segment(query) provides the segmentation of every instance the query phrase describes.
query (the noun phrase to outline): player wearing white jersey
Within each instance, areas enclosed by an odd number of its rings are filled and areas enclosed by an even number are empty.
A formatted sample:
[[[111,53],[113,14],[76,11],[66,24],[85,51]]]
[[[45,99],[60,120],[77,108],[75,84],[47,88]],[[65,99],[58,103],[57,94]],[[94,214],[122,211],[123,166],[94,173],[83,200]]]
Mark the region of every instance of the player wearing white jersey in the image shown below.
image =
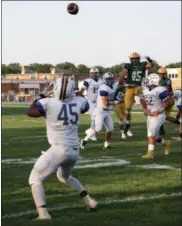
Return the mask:
[[[90,106],[89,111],[91,119],[91,125],[89,129],[87,130],[86,131],[86,135],[89,132],[90,128],[93,129],[95,128],[95,123],[93,114],[94,110],[96,107],[96,103],[98,92],[99,87],[102,83],[103,85],[103,80],[99,78],[99,71],[98,69],[94,67],[95,68],[91,68],[89,73],[91,77],[85,80],[84,79],[83,85],[80,91],[82,95],[85,90],[86,90],[87,93],[86,96]],[[90,138],[93,140],[97,140],[95,136],[95,135]]]
[[[110,106],[113,106],[114,103],[114,96],[117,86],[114,82],[114,77],[110,72],[103,74],[103,80],[105,84],[104,84],[99,87],[97,101],[97,105],[94,111],[95,127],[95,129],[91,129],[88,133],[86,137],[81,141],[81,148],[84,149],[87,142],[92,135],[98,133],[103,129],[103,125],[105,126],[106,130],[106,136],[104,145],[104,149],[110,148],[110,142],[111,136],[113,129],[113,123],[111,114],[110,110]],[[115,101],[116,102],[118,103],[118,101]]]
[[[154,157],[154,153],[155,143],[158,142],[163,145],[164,145],[164,152],[166,155],[169,154],[169,146],[159,135],[160,126],[163,124],[166,118],[165,112],[165,108],[167,108],[168,104],[168,93],[166,88],[164,87],[159,86],[159,82],[160,78],[158,75],[153,73],[148,76],[148,89],[143,89],[144,100],[142,104],[143,108],[144,114],[147,115],[147,125],[148,145],[148,149],[146,153],[141,157],[145,159],[150,159]]]
[[[85,113],[89,108],[89,104],[85,98],[78,96],[73,96],[73,89],[71,80],[65,77],[58,78],[54,85],[54,97],[50,98],[43,96],[41,96],[46,98],[35,100],[28,110],[27,115],[31,117],[45,117],[47,132],[47,136],[50,147],[46,152],[43,152],[36,162],[31,172],[29,179],[29,184],[31,185],[32,193],[39,216],[38,216],[37,220],[49,220],[51,219],[46,206],[45,195],[43,185],[44,180],[50,175],[56,173],[60,182],[67,184],[77,191],[83,199],[86,205],[90,208],[95,208],[97,204],[96,201],[91,198],[81,183],[75,178],[71,176],[72,170],[77,161],[79,154],[79,149],[78,126],[80,114]]]
[[[177,111],[176,119],[180,121],[179,133],[179,137],[171,137],[174,139],[178,141],[182,141],[182,89],[177,89],[174,94],[174,96],[177,108],[178,108],[178,113]]]

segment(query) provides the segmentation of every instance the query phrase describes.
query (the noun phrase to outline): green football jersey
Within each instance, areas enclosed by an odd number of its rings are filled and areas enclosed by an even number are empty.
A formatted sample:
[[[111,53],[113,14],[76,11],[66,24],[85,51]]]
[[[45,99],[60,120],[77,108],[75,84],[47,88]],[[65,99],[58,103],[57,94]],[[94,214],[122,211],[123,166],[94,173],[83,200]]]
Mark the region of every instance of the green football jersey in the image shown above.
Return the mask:
[[[169,95],[173,95],[173,92],[171,79],[170,79],[166,77],[165,77],[161,79],[160,80],[159,85],[161,86],[165,86],[166,87],[167,86],[169,91]]]
[[[141,83],[144,76],[145,78],[145,69],[146,71],[145,67],[147,63],[148,62],[142,62],[138,64],[128,63],[123,66],[128,70],[128,74],[126,84],[130,84],[138,86],[141,86]]]
[[[122,88],[117,88],[117,89],[114,95],[114,100],[119,100],[124,102],[125,92],[125,88],[124,87]]]

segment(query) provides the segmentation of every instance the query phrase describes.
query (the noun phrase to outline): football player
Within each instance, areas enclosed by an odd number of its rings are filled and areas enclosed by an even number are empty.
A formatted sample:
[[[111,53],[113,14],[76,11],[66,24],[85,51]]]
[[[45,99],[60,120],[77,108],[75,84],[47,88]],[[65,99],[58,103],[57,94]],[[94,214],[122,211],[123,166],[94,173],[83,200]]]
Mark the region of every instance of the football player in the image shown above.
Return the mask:
[[[27,115],[30,117],[44,117],[45,119],[47,131],[47,136],[50,147],[46,152],[43,152],[36,162],[31,172],[29,179],[29,183],[31,187],[33,197],[37,210],[39,216],[38,216],[37,220],[50,220],[51,216],[48,212],[46,204],[43,183],[49,175],[56,173],[59,181],[68,185],[78,192],[78,193],[83,199],[88,208],[96,208],[97,202],[93,200],[79,181],[71,175],[72,170],[77,161],[79,154],[78,123],[80,115],[89,110],[89,104],[85,98],[78,96],[73,96],[73,89],[71,80],[65,77],[61,77],[55,81],[53,91],[55,97],[49,98],[42,94],[40,99],[35,100],[28,110]]]
[[[124,69],[123,71],[125,76],[127,77],[126,82],[125,104],[126,112],[126,127],[125,134],[129,130],[131,121],[131,113],[132,107],[134,103],[134,98],[135,96],[139,96],[140,97],[142,93],[141,83],[143,78],[145,77],[145,71],[152,68],[154,64],[150,57],[146,57],[146,60],[149,62],[140,62],[140,56],[138,53],[134,52],[130,54],[130,63],[124,64]],[[133,135],[129,133],[128,135],[132,136]]]
[[[158,74],[152,73],[147,77],[148,79],[148,89],[143,89],[144,100],[146,100],[142,102],[142,105],[144,113],[147,117],[147,125],[148,145],[148,149],[146,153],[141,157],[144,159],[153,159],[154,157],[154,152],[156,141],[164,146],[164,151],[165,155],[169,155],[169,146],[167,142],[166,142],[160,137],[159,132],[161,126],[164,122],[166,118],[165,111],[165,110],[168,106],[168,100],[169,98],[168,93],[166,88],[159,85],[160,78]]]
[[[179,137],[171,137],[174,139],[178,141],[182,141],[182,89],[177,89],[174,94],[175,99],[176,101],[176,105],[178,109],[177,116],[176,114],[176,119],[179,120],[180,118],[180,124],[179,133]]]
[[[114,81],[114,77],[112,73],[108,72],[104,74],[102,78],[104,82],[104,84],[99,87],[97,100],[97,104],[95,109],[94,112],[95,128],[90,130],[87,135],[81,142],[81,149],[84,149],[87,142],[90,138],[93,135],[98,133],[102,130],[103,126],[104,125],[106,129],[105,141],[104,145],[104,149],[106,149],[110,148],[110,141],[113,129],[113,122],[109,106],[113,106],[114,103],[118,103],[120,101],[113,101],[114,99],[114,94],[116,90],[116,85]]]
[[[168,91],[169,99],[169,104],[165,111],[166,113],[166,120],[171,122],[175,124],[180,124],[180,123],[176,118],[172,117],[171,116],[172,109],[175,103],[175,100],[173,94],[172,84],[171,79],[167,78],[167,71],[165,67],[160,67],[158,71],[158,73],[160,77],[160,83],[158,83],[162,86],[166,87],[167,91]],[[164,126],[162,125],[160,129],[160,133],[161,135],[165,135]]]
[[[87,91],[87,95],[86,95],[90,106],[89,111],[91,119],[91,127],[87,130],[85,131],[86,135],[88,133],[90,129],[94,129],[95,127],[95,123],[93,115],[94,110],[96,106],[96,102],[98,93],[99,86],[104,83],[103,82],[101,78],[100,80],[99,74],[99,70],[95,67],[91,68],[89,73],[91,77],[85,80],[84,79],[83,85],[80,91],[81,95],[82,93],[82,96],[85,90]],[[97,139],[95,135],[93,135],[90,139],[94,140],[96,141]]]
[[[125,110],[126,112],[124,103],[125,91],[125,81],[124,77],[120,77],[120,79],[118,81],[118,87],[114,95],[114,99],[115,101],[119,100],[119,103],[115,104],[114,105],[114,110],[118,118],[118,122],[121,134],[121,138],[124,139],[126,139],[126,135],[128,135],[124,133],[125,119]],[[129,129],[127,133],[130,135],[131,131]]]

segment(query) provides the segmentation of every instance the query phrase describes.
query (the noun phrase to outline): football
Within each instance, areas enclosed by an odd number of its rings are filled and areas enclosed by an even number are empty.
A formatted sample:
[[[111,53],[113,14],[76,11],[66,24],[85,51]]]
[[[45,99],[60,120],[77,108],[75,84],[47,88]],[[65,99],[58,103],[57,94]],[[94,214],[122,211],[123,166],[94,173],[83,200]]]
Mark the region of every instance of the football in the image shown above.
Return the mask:
[[[72,15],[74,15],[78,14],[79,10],[79,8],[77,4],[75,3],[69,3],[67,7],[67,12]]]

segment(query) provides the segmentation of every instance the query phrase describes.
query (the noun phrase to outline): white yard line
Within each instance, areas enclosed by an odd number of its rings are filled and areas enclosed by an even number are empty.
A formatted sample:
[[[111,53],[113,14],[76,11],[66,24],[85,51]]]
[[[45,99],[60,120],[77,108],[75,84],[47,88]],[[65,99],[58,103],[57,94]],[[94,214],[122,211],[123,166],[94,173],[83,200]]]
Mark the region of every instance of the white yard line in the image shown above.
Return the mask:
[[[125,198],[121,200],[104,200],[99,202],[99,204],[105,205],[117,203],[124,203],[133,202],[142,201],[158,199],[163,198],[178,197],[182,195],[182,193],[170,193],[172,194],[160,193],[162,194],[151,196],[133,196]],[[17,213],[9,214],[2,216],[2,219],[5,219],[18,218],[22,216],[24,216],[34,214],[36,213],[35,210],[28,210],[28,211]],[[84,207],[84,205],[73,204],[71,205],[63,205],[55,207],[49,208],[49,211],[55,211],[68,209]]]

